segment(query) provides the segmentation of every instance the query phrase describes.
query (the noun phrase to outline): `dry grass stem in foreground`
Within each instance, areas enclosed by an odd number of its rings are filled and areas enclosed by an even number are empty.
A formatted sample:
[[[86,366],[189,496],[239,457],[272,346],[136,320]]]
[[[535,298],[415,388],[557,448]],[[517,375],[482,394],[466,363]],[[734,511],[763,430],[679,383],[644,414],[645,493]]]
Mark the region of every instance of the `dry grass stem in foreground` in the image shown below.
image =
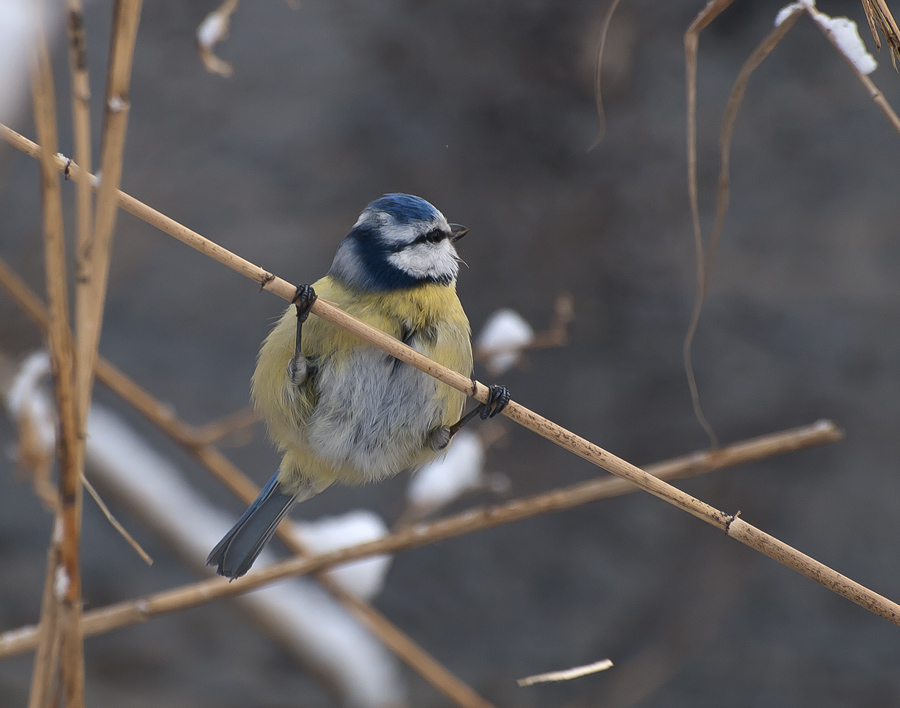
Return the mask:
[[[75,283],[76,303],[84,300],[89,280],[87,266],[90,255],[93,224],[93,200],[90,181],[91,157],[90,90],[82,0],[66,0],[67,32],[71,78],[74,149],[74,160],[85,168],[76,177],[76,271]]]
[[[57,514],[53,537],[48,549],[41,609],[41,616],[39,628],[39,641],[32,671],[28,708],[43,708],[50,705],[54,687],[60,646],[59,619],[59,604],[55,590],[57,570],[60,566],[60,557],[59,534],[61,519]]]
[[[84,620],[85,634],[96,635],[117,628],[145,621],[155,616],[199,605],[219,598],[235,596],[287,577],[312,573],[373,555],[394,553],[505,524],[637,491],[637,487],[623,480],[604,477],[542,494],[515,500],[500,505],[471,510],[433,522],[411,525],[378,540],[316,556],[287,560],[229,583],[221,578],[213,578],[135,600],[115,604],[86,613]],[[831,421],[820,421],[812,425],[763,436],[724,447],[714,451],[698,452],[649,466],[647,470],[663,479],[680,479],[759,459],[841,439],[842,433]],[[0,659],[35,649],[37,628],[23,627],[0,635]]]
[[[885,0],[862,0],[863,8],[877,48],[881,49],[881,42],[878,32],[883,33],[892,53],[892,62],[896,68],[896,58],[900,56],[900,31],[887,5]]]
[[[37,134],[45,148],[40,154],[40,168],[45,250],[45,267],[49,306],[48,338],[59,424],[57,451],[59,462],[59,500],[58,515],[61,531],[59,561],[52,573],[53,601],[41,609],[54,615],[45,624],[43,656],[49,660],[57,653],[50,644],[61,641],[61,679],[67,708],[81,708],[84,703],[84,678],[83,637],[81,631],[81,591],[79,545],[80,537],[78,445],[79,439],[72,362],[72,340],[68,320],[68,302],[66,260],[59,175],[53,162],[57,147],[56,111],[50,58],[45,38],[42,33],[37,42],[33,84],[34,113]],[[43,692],[51,681],[56,666],[36,664],[33,677],[33,685],[43,682]],[[51,581],[49,577],[45,581],[45,597],[49,597]]]
[[[728,534],[735,516],[719,510],[665,483],[624,460],[518,404],[512,400],[502,414],[570,451],[720,529]],[[743,532],[738,539],[750,547],[815,580],[826,587],[892,622],[900,624],[900,606],[761,531],[753,534]],[[483,402],[488,400],[488,388],[482,384],[443,367],[381,331],[357,320],[320,297],[311,308],[312,313],[432,376],[446,384]],[[119,202],[123,207],[193,248],[259,283],[261,288],[268,290],[290,302],[295,293],[295,287],[120,191]],[[4,127],[0,132],[16,144],[27,148],[30,142]],[[741,521],[739,528],[750,526]]]
[[[123,153],[129,110],[129,93],[133,55],[142,0],[115,0],[112,33],[104,111],[101,159],[102,178],[97,201],[93,237],[80,253],[83,257],[79,265],[79,275],[83,282],[76,305],[77,361],[78,408],[80,419],[85,420],[89,407],[103,315],[113,233],[118,212],[117,195],[122,173]],[[73,177],[79,185],[85,178],[80,172]]]

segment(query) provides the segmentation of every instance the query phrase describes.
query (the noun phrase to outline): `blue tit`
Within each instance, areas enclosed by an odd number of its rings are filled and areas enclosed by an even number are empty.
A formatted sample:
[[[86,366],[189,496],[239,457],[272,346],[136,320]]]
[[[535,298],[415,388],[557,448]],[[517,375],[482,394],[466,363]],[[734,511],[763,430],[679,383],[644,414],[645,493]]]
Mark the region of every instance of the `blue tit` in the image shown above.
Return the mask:
[[[455,291],[459,259],[454,245],[468,230],[450,222],[426,200],[405,194],[388,194],[367,206],[340,245],[328,274],[311,286],[298,286],[297,296],[263,343],[252,380],[252,399],[267,422],[270,437],[283,455],[280,467],[242,517],[212,551],[206,561],[229,579],[244,575],[294,504],[317,494],[335,482],[354,484],[375,481],[418,467],[441,453],[455,431],[479,411],[483,419],[502,410],[510,396],[504,387],[491,387],[491,399],[461,419],[465,395],[320,318],[306,318],[317,296],[321,296],[357,318],[393,336],[442,365],[469,377],[473,369],[469,322]]]

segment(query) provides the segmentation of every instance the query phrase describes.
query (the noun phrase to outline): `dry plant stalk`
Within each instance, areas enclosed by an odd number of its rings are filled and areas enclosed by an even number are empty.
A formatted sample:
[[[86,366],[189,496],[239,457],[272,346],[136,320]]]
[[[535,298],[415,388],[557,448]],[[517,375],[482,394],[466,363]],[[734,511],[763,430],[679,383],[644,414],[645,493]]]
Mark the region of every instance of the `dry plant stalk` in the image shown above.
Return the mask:
[[[892,62],[896,68],[896,58],[900,56],[900,30],[884,0],[862,0],[863,8],[877,48],[881,49],[881,41],[879,35],[879,29],[885,37],[892,53]]]
[[[93,237],[79,252],[81,257],[79,275],[83,283],[76,305],[77,361],[78,409],[81,421],[85,420],[88,410],[101,329],[109,266],[112,237],[118,210],[116,197],[122,174],[123,152],[129,109],[129,93],[134,48],[142,0],[115,0],[111,45],[107,79],[102,140],[101,166],[102,176],[97,203]],[[86,179],[83,174],[74,174],[75,181]]]
[[[57,516],[53,537],[47,552],[47,560],[41,610],[41,619],[39,628],[40,636],[32,672],[28,708],[42,708],[49,706],[54,687],[60,646],[60,634],[58,630],[59,606],[55,591],[55,582],[57,570],[60,566],[60,520]]]
[[[595,149],[603,139],[606,131],[606,121],[602,98],[601,82],[603,59],[608,32],[612,19],[621,0],[612,0],[602,22],[596,63],[595,67],[594,88],[595,100],[599,123],[598,134],[588,151]]]
[[[900,119],[887,100],[868,75],[862,72],[859,68],[847,55],[839,45],[833,33],[829,31],[820,23],[815,22],[828,40],[845,60],[871,97],[873,101],[880,110],[897,133],[900,134]],[[890,29],[885,33],[890,43],[892,37],[898,37]],[[893,19],[888,10],[887,14],[893,24]],[[876,44],[880,46],[876,33]],[[872,0],[864,0],[864,8],[866,3]],[[807,7],[807,13],[811,14],[811,10]],[[892,52],[892,61],[895,56]],[[896,48],[891,43],[892,49]]]
[[[502,414],[570,451],[720,529],[728,533],[735,516],[719,510],[665,483],[633,465],[518,404],[512,400]],[[754,533],[741,533],[738,540],[896,624],[900,624],[900,606],[759,530]],[[443,367],[381,331],[363,323],[337,308],[334,304],[319,298],[311,309],[314,314],[434,377],[440,381],[483,402],[488,400],[488,388],[482,384]],[[195,249],[259,283],[261,287],[290,302],[295,293],[295,286],[242,258],[119,190],[119,202],[122,207]],[[29,141],[4,126],[0,132],[17,145],[28,147]],[[750,526],[741,522],[738,527]]]
[[[45,582],[45,598],[52,591],[56,600],[43,607],[46,617],[42,657],[49,659],[57,655],[53,645],[61,637],[61,662],[62,682],[67,708],[82,708],[84,701],[83,637],[81,631],[81,590],[79,547],[80,523],[77,503],[79,488],[78,446],[79,440],[72,361],[73,346],[68,320],[68,300],[65,247],[59,175],[52,160],[57,150],[56,114],[50,56],[43,33],[38,40],[33,85],[34,111],[37,135],[45,149],[40,152],[41,189],[44,229],[46,278],[49,308],[47,333],[59,421],[57,444],[59,463],[59,497],[58,518],[61,529],[59,563]],[[45,662],[34,666],[33,685],[41,684],[45,690],[52,682],[55,666]]]
[[[733,0],[711,0],[685,32],[684,38],[686,65],[687,131],[687,164],[689,200],[691,212],[696,262],[696,287],[694,308],[683,346],[683,361],[695,417],[708,436],[712,447],[718,444],[716,435],[704,414],[701,405],[691,358],[691,347],[699,320],[699,313],[706,295],[706,259],[700,219],[697,175],[696,96],[697,59],[699,43],[699,33],[721,12],[730,4]]]
[[[262,420],[258,411],[251,407],[247,407],[194,429],[194,433],[198,442],[211,445],[224,439],[233,437],[240,433],[243,439],[245,433],[252,435],[251,427]]]
[[[686,69],[688,186],[697,264],[697,288],[690,322],[683,346],[683,360],[695,415],[715,447],[716,437],[702,410],[691,358],[691,350],[704,300],[707,295],[715,253],[723,228],[728,202],[729,183],[728,178],[731,138],[739,107],[751,75],[793,25],[802,12],[812,13],[813,8],[798,5],[759,45],[744,64],[734,86],[727,106],[720,137],[721,159],[717,197],[716,221],[706,254],[700,221],[697,170],[696,98],[697,94],[697,61],[700,33],[734,0],[712,0],[697,16],[684,35]],[[861,0],[878,48],[880,43],[876,26],[884,33],[894,53],[900,55],[900,32],[890,12],[882,0]],[[875,103],[895,130],[900,134],[900,119],[872,80],[855,65],[837,43],[833,35],[817,22],[824,34],[848,63]]]
[[[470,510],[432,522],[410,525],[378,540],[316,556],[290,559],[243,577],[230,583],[221,578],[213,578],[135,600],[115,604],[86,613],[84,623],[86,634],[95,635],[150,619],[155,616],[200,605],[219,598],[231,597],[288,577],[316,572],[362,558],[405,550],[549,513],[569,509],[588,503],[638,491],[637,487],[621,479],[604,477],[537,495],[518,499],[499,505]],[[698,452],[649,466],[647,470],[661,479],[683,479],[751,461],[841,439],[844,435],[831,421],[820,421],[812,425],[762,436],[711,451]],[[23,627],[0,635],[0,659],[31,650],[36,646],[37,628]]]
[[[93,200],[89,175],[91,162],[90,99],[90,90],[82,0],[67,0],[66,5],[70,71],[71,75],[74,148],[75,161],[85,169],[76,176],[76,273],[75,284],[76,302],[84,300],[88,277],[87,262],[89,258],[93,219]]]
[[[121,179],[123,150],[129,109],[128,97],[134,48],[141,4],[141,0],[117,0],[114,7],[112,38],[107,78],[102,141],[101,170],[103,177],[99,189],[93,235],[89,243],[80,243],[79,276],[83,286],[78,292],[79,297],[76,304],[78,385],[78,404],[82,419],[86,416],[89,404],[103,314],[112,239],[117,213],[115,196]],[[75,174],[73,178],[84,180],[84,175]]]

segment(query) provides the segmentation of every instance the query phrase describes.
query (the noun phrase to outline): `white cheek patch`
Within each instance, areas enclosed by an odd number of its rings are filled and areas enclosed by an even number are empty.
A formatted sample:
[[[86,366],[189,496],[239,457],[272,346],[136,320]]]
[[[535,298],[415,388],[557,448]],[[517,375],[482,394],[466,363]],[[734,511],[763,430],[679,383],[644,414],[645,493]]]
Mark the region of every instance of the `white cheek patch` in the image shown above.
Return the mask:
[[[455,279],[458,272],[458,258],[454,248],[447,238],[437,244],[427,243],[418,243],[388,256],[388,261],[393,265],[404,272],[416,278]]]

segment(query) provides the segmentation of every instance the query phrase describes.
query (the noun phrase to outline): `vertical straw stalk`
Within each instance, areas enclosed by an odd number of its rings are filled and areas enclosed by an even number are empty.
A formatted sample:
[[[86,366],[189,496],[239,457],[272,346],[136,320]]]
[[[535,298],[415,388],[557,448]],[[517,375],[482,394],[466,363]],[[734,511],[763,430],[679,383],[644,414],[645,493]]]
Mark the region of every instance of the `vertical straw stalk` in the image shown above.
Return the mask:
[[[93,201],[90,179],[91,164],[90,91],[82,0],[66,0],[66,19],[72,94],[74,149],[74,160],[85,169],[73,175],[76,186],[76,272],[75,282],[76,304],[84,299],[83,291],[87,282],[85,270],[90,252],[93,218]]]
[[[100,334],[108,276],[112,238],[117,214],[117,194],[122,172],[123,152],[129,112],[129,92],[134,49],[142,0],[116,0],[114,11],[104,109],[104,123],[102,137],[101,172],[102,176],[96,208],[93,236],[80,253],[78,302],[76,308],[78,409],[82,420],[86,418],[89,405]],[[75,180],[91,180],[83,175],[86,170],[79,170]]]
[[[74,392],[71,332],[69,326],[69,308],[63,223],[59,177],[54,160],[58,145],[53,81],[48,48],[43,32],[38,41],[33,87],[36,132],[43,148],[40,153],[40,168],[45,250],[46,283],[49,303],[48,332],[49,347],[59,421],[58,449],[59,469],[59,520],[61,524],[59,563],[47,579],[46,596],[52,587],[58,607],[51,611],[51,602],[43,608],[43,612],[58,612],[58,616],[47,614],[45,641],[52,644],[57,638],[48,629],[57,621],[62,643],[62,682],[67,708],[83,707],[84,675],[79,544],[80,524],[77,502],[79,488],[78,445],[79,436]],[[56,650],[48,644],[43,655],[47,660],[43,666],[35,664],[35,672],[43,672],[42,678],[34,677],[34,683],[41,683],[46,691],[52,677],[53,667],[49,662]]]

